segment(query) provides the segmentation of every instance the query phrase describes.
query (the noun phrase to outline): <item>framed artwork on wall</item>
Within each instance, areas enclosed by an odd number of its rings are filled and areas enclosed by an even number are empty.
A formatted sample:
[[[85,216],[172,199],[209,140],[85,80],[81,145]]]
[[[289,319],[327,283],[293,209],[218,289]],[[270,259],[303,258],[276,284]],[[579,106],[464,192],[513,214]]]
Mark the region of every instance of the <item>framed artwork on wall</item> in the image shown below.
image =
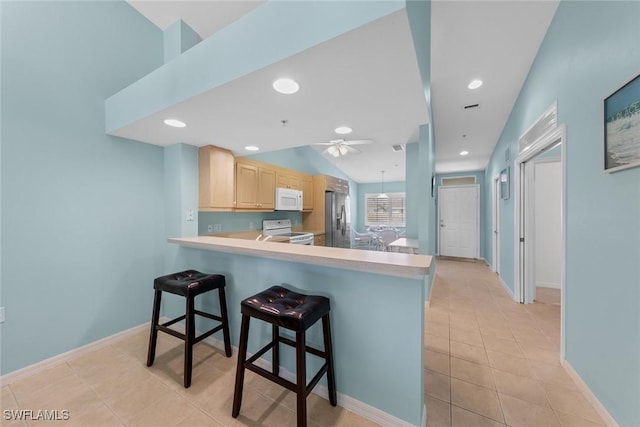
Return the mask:
[[[500,176],[500,197],[505,200],[510,198],[510,169],[511,168],[507,167],[501,171]]]
[[[604,172],[612,172],[640,165],[640,75],[638,75],[604,100]]]

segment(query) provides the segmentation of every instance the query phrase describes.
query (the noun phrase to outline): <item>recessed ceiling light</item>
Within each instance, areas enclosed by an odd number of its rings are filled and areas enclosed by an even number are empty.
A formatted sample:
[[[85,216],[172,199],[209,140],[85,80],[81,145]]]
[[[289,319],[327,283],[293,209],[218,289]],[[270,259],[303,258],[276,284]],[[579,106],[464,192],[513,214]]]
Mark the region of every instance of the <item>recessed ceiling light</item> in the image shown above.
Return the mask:
[[[468,84],[468,88],[471,89],[476,89],[482,86],[483,84],[482,80],[476,79],[475,79]]]
[[[259,147],[251,145],[247,146],[245,146],[244,149],[248,151],[259,151]]]
[[[295,80],[288,78],[282,78],[273,82],[273,88],[278,92],[284,94],[293,94],[299,91],[299,84]]]
[[[334,131],[338,134],[349,134],[353,131],[352,130],[350,127],[346,126],[339,126],[341,127],[337,127]]]
[[[169,126],[181,128],[186,127],[186,123],[176,119],[166,119],[165,118],[164,123]]]
[[[465,150],[463,152],[462,150],[459,154],[462,156],[465,156],[469,154],[469,152]]]

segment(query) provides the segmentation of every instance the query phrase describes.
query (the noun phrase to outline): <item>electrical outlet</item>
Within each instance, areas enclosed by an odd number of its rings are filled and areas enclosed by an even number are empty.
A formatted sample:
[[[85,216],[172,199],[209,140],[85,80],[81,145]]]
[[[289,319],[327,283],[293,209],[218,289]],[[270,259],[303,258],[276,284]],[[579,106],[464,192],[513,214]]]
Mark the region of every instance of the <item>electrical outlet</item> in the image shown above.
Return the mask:
[[[208,232],[211,233],[212,233],[214,229],[212,224],[208,224],[207,229]]]
[[[192,222],[193,220],[194,222],[194,210],[192,209],[188,209],[186,213],[186,221]]]
[[[214,232],[220,232],[222,231],[222,227],[221,224],[214,224]]]
[[[0,323],[4,323],[5,321],[5,309],[4,307],[0,307]]]
[[[254,230],[255,229],[254,224],[254,222],[249,222],[249,228],[250,230]]]

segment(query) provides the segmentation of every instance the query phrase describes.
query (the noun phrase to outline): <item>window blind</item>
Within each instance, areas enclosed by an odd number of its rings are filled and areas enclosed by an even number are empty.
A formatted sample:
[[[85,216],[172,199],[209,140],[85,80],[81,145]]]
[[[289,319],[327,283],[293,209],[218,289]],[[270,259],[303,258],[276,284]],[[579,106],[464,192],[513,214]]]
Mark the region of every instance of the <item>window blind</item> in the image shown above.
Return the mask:
[[[367,193],[365,196],[366,211],[365,226],[372,226],[386,225],[396,227],[405,227],[405,193],[387,193],[388,198],[380,198],[378,193]]]

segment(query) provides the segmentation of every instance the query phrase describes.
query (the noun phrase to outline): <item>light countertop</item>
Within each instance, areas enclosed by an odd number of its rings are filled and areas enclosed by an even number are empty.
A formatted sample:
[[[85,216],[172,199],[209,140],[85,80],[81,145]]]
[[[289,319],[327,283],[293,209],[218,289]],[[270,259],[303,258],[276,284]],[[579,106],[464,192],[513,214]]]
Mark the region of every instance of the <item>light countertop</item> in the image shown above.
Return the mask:
[[[245,238],[238,238],[211,236],[206,236],[171,238],[167,241],[186,247],[274,259],[356,271],[414,279],[423,279],[429,272],[432,260],[431,256],[389,252],[384,252],[316,246],[285,244],[274,242],[256,242],[255,238],[261,233],[254,230],[255,236],[252,240],[247,234]]]

